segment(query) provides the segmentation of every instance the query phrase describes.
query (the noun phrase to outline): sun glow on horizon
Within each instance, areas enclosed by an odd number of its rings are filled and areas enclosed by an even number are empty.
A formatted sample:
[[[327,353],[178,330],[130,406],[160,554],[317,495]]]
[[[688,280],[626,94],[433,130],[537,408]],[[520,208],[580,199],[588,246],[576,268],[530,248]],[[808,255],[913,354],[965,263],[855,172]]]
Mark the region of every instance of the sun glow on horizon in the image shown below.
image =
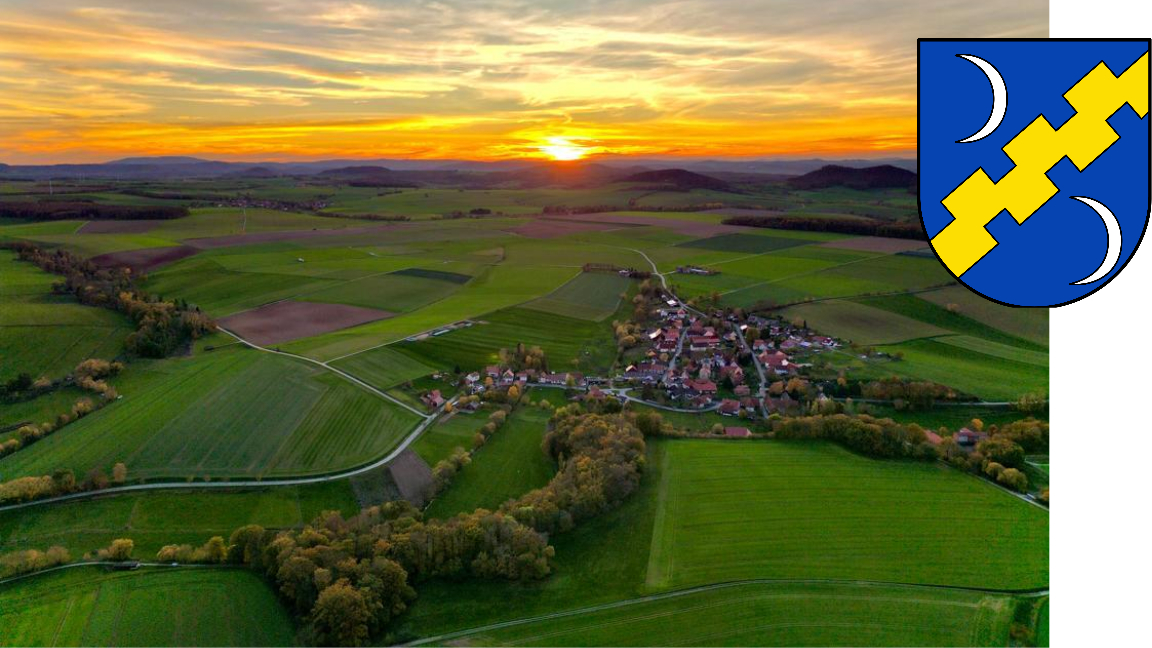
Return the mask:
[[[572,161],[579,160],[587,156],[590,152],[590,148],[573,142],[571,139],[563,137],[549,137],[547,145],[543,145],[538,147],[540,151],[554,160],[559,161]]]

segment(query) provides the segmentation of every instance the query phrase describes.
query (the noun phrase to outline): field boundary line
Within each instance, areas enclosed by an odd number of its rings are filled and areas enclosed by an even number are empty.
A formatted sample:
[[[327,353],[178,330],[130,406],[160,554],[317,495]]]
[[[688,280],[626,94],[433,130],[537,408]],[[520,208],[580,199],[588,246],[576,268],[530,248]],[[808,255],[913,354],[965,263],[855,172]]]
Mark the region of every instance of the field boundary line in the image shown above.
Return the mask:
[[[819,584],[894,587],[912,589],[930,589],[952,591],[959,591],[1016,596],[1038,597],[1049,595],[1049,588],[1007,589],[984,588],[967,586],[842,579],[797,578],[785,579],[751,579],[725,582],[693,587],[552,613],[490,624],[415,640],[401,645],[408,646],[417,646],[429,644],[443,644],[449,641],[470,635],[533,623],[552,620],[686,596],[699,593],[756,585]]]

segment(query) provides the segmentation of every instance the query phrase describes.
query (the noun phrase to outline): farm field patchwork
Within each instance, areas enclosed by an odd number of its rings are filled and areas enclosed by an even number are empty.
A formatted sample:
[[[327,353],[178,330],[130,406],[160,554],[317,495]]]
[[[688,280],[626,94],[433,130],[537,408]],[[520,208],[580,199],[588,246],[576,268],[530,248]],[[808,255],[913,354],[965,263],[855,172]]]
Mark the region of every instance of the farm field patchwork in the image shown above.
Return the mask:
[[[236,646],[295,645],[294,627],[288,612],[281,606],[273,591],[254,573],[236,569],[173,569],[153,568],[136,571],[111,572],[99,567],[73,569],[0,586],[0,645],[116,645],[127,646],[176,645]]]
[[[939,465],[865,459],[831,444],[686,440],[667,443],[647,577],[648,587],[658,590],[753,578],[822,578],[1015,589],[1042,588],[1048,583],[1048,514],[980,480]],[[957,546],[980,547],[980,561],[953,561],[943,549]],[[763,533],[747,534],[749,528],[763,529]]]
[[[1017,309],[989,302],[990,308],[986,310],[984,320],[974,319],[958,308],[949,309],[947,304],[939,304],[927,297],[939,291],[929,291],[913,295],[907,294],[860,298],[854,301],[921,321],[928,324],[948,329],[954,332],[1000,344],[1046,353],[1046,335],[1042,337],[1043,343],[1038,343],[1032,339],[1016,335],[1007,331],[1011,325],[1007,323],[1018,317],[1017,311],[1025,310],[1031,312],[1037,309]],[[1046,323],[1047,314],[1043,316]]]
[[[957,285],[923,293],[919,297],[942,306],[956,303],[959,312],[967,317],[1046,347],[1048,343],[1049,327],[1049,310],[1036,308],[1008,308],[990,301],[962,286]]]

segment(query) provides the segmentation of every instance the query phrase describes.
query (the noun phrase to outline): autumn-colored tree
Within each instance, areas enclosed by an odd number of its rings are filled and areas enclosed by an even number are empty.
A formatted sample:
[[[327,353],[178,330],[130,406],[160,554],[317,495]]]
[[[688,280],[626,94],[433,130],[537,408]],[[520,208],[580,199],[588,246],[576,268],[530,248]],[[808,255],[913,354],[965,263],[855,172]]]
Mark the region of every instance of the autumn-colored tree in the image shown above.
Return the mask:
[[[118,462],[113,467],[111,481],[116,484],[123,484],[127,478],[127,466],[122,462]]]
[[[1029,481],[1024,473],[1014,468],[1006,468],[997,478],[997,482],[1008,487],[1020,492],[1026,492]]]
[[[107,548],[101,549],[98,553],[99,558],[103,560],[116,561],[123,561],[130,560],[134,549],[134,541],[130,539],[121,538],[119,539],[114,539]]]
[[[347,579],[339,579],[321,592],[312,613],[312,620],[318,645],[360,646],[368,639],[369,633],[368,629],[369,613],[368,607],[360,591],[352,587]]]

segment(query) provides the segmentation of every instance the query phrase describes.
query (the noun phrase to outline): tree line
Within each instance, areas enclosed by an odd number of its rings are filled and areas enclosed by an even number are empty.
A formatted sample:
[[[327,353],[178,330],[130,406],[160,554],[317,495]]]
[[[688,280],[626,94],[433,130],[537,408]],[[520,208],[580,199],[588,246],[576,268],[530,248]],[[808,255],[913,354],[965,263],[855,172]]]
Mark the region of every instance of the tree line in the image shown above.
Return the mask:
[[[126,348],[134,354],[147,357],[166,357],[189,342],[216,330],[216,323],[196,307],[161,299],[136,288],[132,271],[126,267],[102,268],[64,250],[46,251],[26,242],[11,244],[21,260],[32,262],[47,272],[63,276],[64,280],[53,284],[53,293],[73,295],[80,303],[115,310],[126,314],[137,326],[125,341]]]
[[[18,427],[14,436],[0,443],[0,458],[13,453],[55,432],[74,421],[84,417],[118,398],[117,390],[103,379],[114,375],[123,369],[123,364],[94,358],[82,361],[65,380],[52,382],[44,378],[29,382],[28,390],[38,395],[53,390],[64,384],[70,383],[99,395],[99,399],[95,401],[87,397],[78,399],[69,411],[59,414],[54,420],[44,421],[39,424],[28,424]],[[11,393],[5,397],[11,397]]]
[[[927,241],[926,235],[921,225],[917,223],[899,223],[860,218],[848,219],[831,219],[782,216],[732,216],[722,220],[722,224],[751,227],[818,232],[827,232],[868,236],[886,237]]]
[[[189,216],[188,208],[182,206],[138,205],[119,205],[77,201],[63,202],[52,201],[30,202],[6,202],[0,202],[0,217],[13,218],[40,221],[71,220],[170,220]]]
[[[936,449],[928,440],[924,430],[916,424],[902,424],[886,418],[880,419],[865,415],[834,414],[815,416],[780,418],[771,422],[775,438],[784,440],[807,439],[826,439],[868,456],[887,459],[904,458],[928,461],[935,461],[938,456]]]
[[[94,468],[89,471],[83,481],[78,481],[73,471],[69,469],[59,469],[50,475],[20,477],[6,482],[0,482],[0,505],[17,503],[87,491],[101,490],[113,485],[123,484],[127,479],[127,468],[123,462],[113,465],[111,477],[102,469]]]

